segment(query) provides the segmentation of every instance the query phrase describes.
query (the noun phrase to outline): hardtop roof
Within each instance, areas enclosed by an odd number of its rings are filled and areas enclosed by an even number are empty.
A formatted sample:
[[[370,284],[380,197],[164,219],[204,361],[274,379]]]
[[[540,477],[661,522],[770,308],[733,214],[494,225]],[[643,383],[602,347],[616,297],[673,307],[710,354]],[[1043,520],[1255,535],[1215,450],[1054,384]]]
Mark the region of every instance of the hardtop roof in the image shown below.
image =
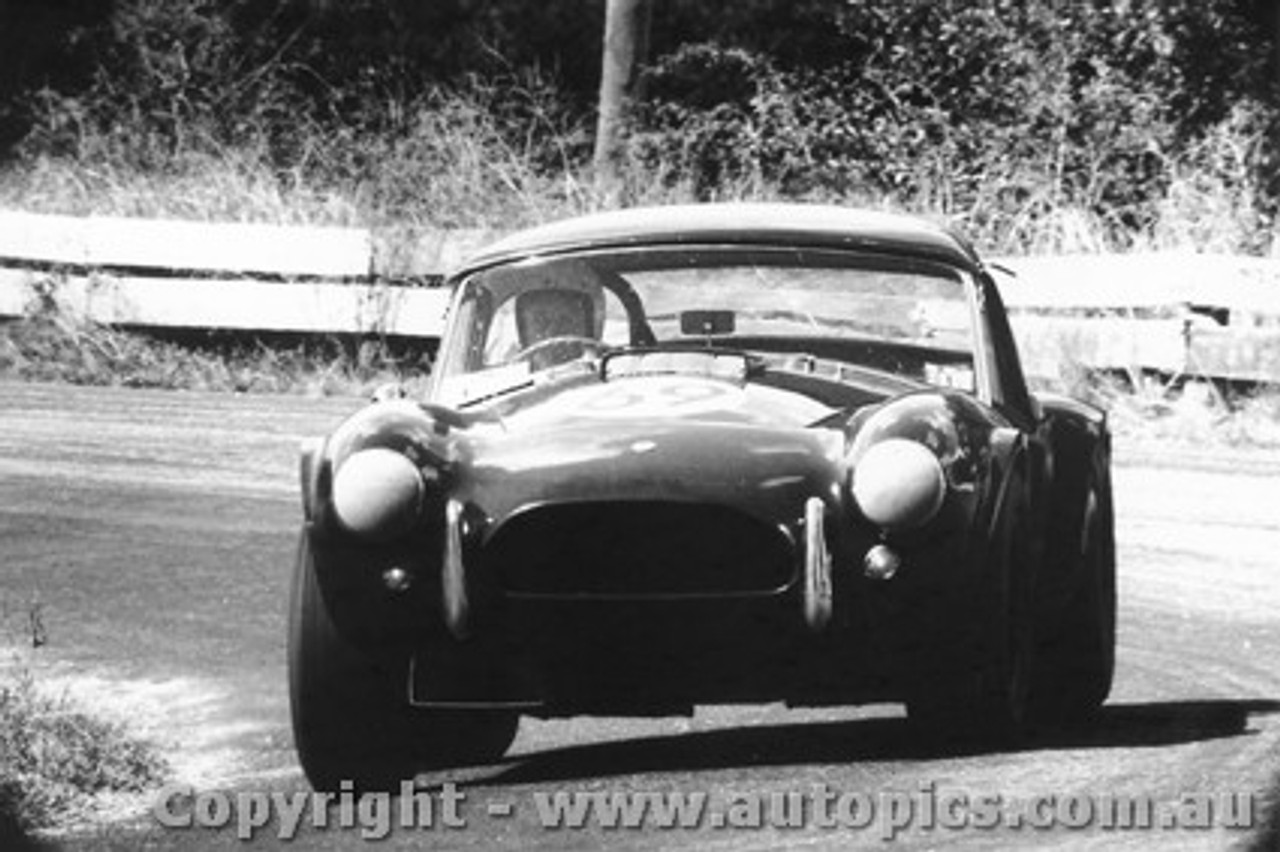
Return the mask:
[[[973,270],[981,264],[969,244],[948,230],[916,217],[830,205],[771,203],[710,203],[635,208],[585,215],[519,231],[501,239],[473,255],[453,274],[453,278],[503,261],[589,249],[692,244],[731,244],[874,250],[918,256],[949,262]]]

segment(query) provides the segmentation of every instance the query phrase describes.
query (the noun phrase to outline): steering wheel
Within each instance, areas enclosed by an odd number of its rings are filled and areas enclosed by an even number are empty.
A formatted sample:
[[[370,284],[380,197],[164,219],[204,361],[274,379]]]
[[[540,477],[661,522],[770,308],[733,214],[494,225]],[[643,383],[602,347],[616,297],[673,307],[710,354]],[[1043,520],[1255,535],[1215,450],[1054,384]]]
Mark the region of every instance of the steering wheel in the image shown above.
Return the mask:
[[[575,335],[560,335],[543,339],[529,345],[512,356],[512,360],[532,360],[534,355],[552,347],[577,345],[585,351],[591,350],[598,355],[604,348],[604,344],[595,338]]]

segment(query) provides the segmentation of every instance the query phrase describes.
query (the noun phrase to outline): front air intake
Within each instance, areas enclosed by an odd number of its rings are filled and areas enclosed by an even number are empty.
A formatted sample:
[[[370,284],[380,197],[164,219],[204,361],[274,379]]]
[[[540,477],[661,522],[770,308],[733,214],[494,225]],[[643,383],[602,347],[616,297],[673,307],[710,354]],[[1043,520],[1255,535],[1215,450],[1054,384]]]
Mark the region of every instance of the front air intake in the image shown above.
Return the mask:
[[[519,596],[635,598],[767,594],[785,587],[795,578],[797,561],[789,537],[782,530],[736,510],[722,506],[655,501],[567,504],[537,507],[516,514],[499,527],[484,549],[486,571],[497,578],[504,593]]]

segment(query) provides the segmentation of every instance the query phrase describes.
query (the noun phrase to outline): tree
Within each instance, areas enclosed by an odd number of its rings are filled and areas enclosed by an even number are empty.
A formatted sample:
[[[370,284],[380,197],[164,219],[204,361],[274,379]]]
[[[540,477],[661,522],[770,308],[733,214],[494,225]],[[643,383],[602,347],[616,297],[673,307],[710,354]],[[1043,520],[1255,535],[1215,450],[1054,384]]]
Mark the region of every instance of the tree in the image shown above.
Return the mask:
[[[597,179],[602,186],[609,187],[616,183],[625,122],[630,100],[638,95],[639,69],[646,56],[651,10],[650,0],[607,0],[594,161]]]

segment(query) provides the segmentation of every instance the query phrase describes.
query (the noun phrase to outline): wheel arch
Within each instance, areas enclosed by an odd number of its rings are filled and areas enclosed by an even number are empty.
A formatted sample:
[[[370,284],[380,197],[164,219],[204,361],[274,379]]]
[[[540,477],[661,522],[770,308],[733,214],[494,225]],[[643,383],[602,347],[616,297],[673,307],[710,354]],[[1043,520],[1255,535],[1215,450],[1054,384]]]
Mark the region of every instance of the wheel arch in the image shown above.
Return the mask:
[[[1037,396],[1043,411],[1042,434],[1047,453],[1046,470],[1047,521],[1044,532],[1051,586],[1066,586],[1056,591],[1067,592],[1073,581],[1070,570],[1077,544],[1081,541],[1086,515],[1087,490],[1091,479],[1099,469],[1109,477],[1111,463],[1110,433],[1105,412],[1093,406],[1061,395],[1044,393]],[[1101,486],[1110,489],[1109,479]]]

